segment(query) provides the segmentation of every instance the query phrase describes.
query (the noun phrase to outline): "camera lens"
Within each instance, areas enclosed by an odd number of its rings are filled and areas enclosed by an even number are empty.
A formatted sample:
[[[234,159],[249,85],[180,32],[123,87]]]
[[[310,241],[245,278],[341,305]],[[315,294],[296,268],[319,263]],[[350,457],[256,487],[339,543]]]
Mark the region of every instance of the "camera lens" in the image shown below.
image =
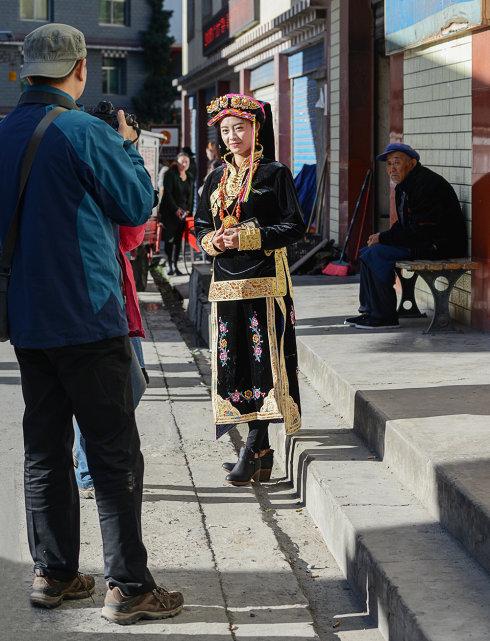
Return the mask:
[[[98,106],[98,110],[100,113],[107,114],[111,113],[114,109],[113,104],[109,101],[101,101]]]

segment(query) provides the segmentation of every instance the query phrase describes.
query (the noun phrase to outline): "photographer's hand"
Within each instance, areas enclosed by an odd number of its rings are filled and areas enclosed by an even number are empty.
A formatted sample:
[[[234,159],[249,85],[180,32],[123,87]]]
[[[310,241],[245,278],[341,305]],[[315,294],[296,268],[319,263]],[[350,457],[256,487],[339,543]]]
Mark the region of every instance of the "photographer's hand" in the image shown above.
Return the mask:
[[[123,110],[118,110],[117,114],[118,124],[118,133],[122,136],[124,140],[128,140],[134,143],[138,139],[138,135],[134,128],[127,125],[125,117]]]

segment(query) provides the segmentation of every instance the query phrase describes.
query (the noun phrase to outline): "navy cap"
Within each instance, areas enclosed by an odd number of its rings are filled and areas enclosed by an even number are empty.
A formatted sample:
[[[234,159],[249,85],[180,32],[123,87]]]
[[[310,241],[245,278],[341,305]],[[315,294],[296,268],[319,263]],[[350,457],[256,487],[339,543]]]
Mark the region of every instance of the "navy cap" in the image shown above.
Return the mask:
[[[383,152],[383,153],[377,156],[376,160],[382,161],[386,161],[389,154],[397,151],[402,152],[418,161],[420,160],[420,155],[410,146],[406,144],[400,143],[389,143]]]

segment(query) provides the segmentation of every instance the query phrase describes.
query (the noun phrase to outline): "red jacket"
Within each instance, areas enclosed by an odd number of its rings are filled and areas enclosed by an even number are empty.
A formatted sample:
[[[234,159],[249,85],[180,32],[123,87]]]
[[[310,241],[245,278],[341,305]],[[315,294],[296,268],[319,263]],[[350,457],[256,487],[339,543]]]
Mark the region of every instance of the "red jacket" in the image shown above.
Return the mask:
[[[129,329],[129,336],[134,336],[145,337],[139,305],[135,282],[132,267],[126,254],[140,245],[144,239],[146,223],[136,227],[119,226],[119,254],[123,280],[123,292],[125,300],[127,318]]]

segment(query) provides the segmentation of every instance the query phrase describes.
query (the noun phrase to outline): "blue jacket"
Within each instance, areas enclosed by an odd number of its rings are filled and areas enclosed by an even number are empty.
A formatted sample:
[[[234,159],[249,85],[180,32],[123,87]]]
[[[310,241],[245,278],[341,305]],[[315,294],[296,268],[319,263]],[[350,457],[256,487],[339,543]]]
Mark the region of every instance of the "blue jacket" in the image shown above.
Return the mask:
[[[106,123],[82,111],[72,110],[61,114],[48,128],[37,153],[26,189],[21,218],[20,232],[15,252],[8,294],[9,325],[11,341],[17,348],[48,348],[92,342],[127,334],[128,330],[121,287],[121,274],[117,256],[118,225],[135,226],[145,223],[152,211],[154,194],[152,184],[139,152]],[[6,234],[16,204],[21,164],[26,147],[38,123],[52,106],[29,102],[17,106],[0,124],[0,246]],[[50,86],[35,86],[27,91],[39,90],[65,94]]]

